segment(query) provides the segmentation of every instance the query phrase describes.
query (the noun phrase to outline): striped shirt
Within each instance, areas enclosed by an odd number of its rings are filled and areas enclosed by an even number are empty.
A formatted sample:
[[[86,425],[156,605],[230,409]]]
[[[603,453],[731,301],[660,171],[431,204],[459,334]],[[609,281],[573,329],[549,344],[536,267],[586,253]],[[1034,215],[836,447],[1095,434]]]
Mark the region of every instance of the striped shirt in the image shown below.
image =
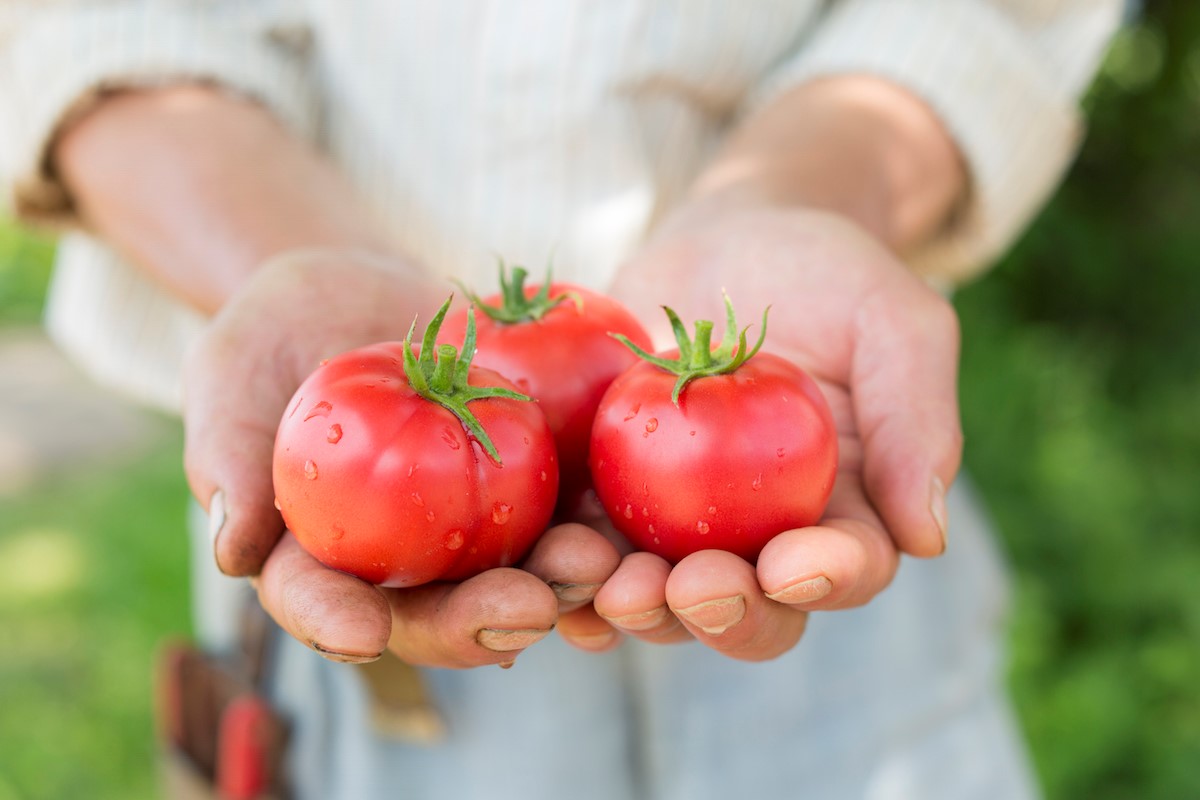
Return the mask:
[[[536,267],[554,253],[557,277],[602,289],[659,216],[677,202],[713,148],[736,121],[802,81],[843,73],[872,73],[903,85],[927,102],[952,134],[969,167],[969,199],[940,234],[910,256],[912,268],[946,286],[977,273],[1014,238],[1057,184],[1081,136],[1077,104],[1122,13],[1120,0],[604,0],[475,0],[0,0],[0,178],[15,212],[29,220],[70,221],[70,199],[44,168],[47,144],[60,124],[105,89],[199,79],[256,98],[296,133],[319,144],[347,173],[407,250],[435,271],[490,286],[494,253]],[[57,340],[100,378],[152,404],[178,408],[180,355],[205,322],[98,243],[76,232],[62,240],[47,322]]]

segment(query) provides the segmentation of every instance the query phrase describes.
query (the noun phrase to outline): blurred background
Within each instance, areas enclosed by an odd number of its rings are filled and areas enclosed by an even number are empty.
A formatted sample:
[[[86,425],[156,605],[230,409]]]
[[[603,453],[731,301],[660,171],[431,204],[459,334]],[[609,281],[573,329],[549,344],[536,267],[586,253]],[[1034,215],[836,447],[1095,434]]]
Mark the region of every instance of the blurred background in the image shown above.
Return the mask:
[[[962,396],[969,468],[995,519],[1016,574],[1010,681],[1048,798],[1200,798],[1200,2],[1145,2],[1141,16],[1119,35],[1087,100],[1091,128],[1079,159],[1050,205],[1002,263],[955,298],[963,322]],[[188,633],[181,436],[177,422],[135,408],[91,385],[59,357],[37,328],[54,242],[0,221],[0,799],[155,797],[149,668],[157,642]]]

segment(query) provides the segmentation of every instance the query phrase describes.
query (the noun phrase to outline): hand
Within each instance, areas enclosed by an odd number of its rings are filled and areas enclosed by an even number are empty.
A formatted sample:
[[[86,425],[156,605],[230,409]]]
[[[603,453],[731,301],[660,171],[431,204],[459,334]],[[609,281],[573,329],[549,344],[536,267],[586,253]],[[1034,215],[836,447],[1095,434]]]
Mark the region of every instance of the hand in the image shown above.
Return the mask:
[[[831,503],[818,526],[782,532],[765,547],[755,566],[723,551],[702,551],[673,566],[648,553],[629,554],[595,598],[594,609],[621,631],[651,641],[667,642],[692,637],[731,657],[757,661],[778,656],[800,641],[809,611],[863,605],[886,587],[897,569],[900,551],[923,557],[939,555],[945,547],[945,491],[957,472],[962,448],[956,394],[958,330],[952,306],[910,274],[901,262],[860,228],[838,216],[823,212],[743,206],[729,209],[712,202],[681,211],[619,274],[612,292],[655,328],[656,342],[669,343],[669,333],[654,302],[668,302],[686,320],[724,318],[719,289],[725,287],[744,316],[754,318],[766,304],[773,305],[765,349],[793,360],[817,379],[833,411],[839,434],[839,468]]]
[[[403,590],[383,589],[322,566],[287,533],[273,502],[271,463],[276,426],[293,392],[322,359],[367,343],[402,339],[416,313],[428,320],[445,295],[445,290],[405,262],[358,252],[315,250],[286,254],[264,265],[214,319],[185,367],[186,470],[193,492],[208,509],[215,532],[214,551],[219,567],[230,575],[250,575],[265,608],[287,632],[330,659],[353,662],[374,660],[387,646],[409,663],[448,667],[506,664],[553,628],[561,609],[569,611],[587,603],[619,563],[618,553],[601,535],[579,525],[558,526],[544,536],[529,558],[539,574],[517,569],[494,569],[459,584],[439,583]]]

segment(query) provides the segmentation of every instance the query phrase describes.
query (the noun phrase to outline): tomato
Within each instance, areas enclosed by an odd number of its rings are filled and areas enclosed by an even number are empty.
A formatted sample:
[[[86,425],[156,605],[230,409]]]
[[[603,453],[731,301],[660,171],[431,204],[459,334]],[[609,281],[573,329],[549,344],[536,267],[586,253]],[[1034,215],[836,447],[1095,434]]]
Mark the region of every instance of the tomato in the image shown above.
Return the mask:
[[[597,496],[616,528],[637,547],[674,562],[702,549],[724,549],[753,561],[769,539],[786,530],[812,525],[821,518],[833,487],[837,463],[837,435],[831,412],[817,385],[803,370],[779,356],[758,352],[765,336],[766,314],[758,344],[748,351],[744,330],[737,339],[732,309],[726,301],[729,316],[725,339],[715,351],[710,349],[711,322],[698,323],[696,342],[691,343],[674,313],[668,309],[681,349],[653,356],[642,351],[643,359],[611,384],[601,403],[592,431],[590,466]]]
[[[501,292],[482,299],[470,296],[484,316],[479,320],[476,364],[498,371],[537,400],[548,421],[556,443],[560,462],[560,508],[569,512],[591,483],[586,459],[592,423],[603,394],[611,382],[638,358],[609,333],[621,334],[642,347],[650,347],[649,334],[623,305],[604,295],[573,284],[546,282],[525,287],[526,270],[514,266],[511,281],[507,280],[501,264]],[[467,311],[462,310],[448,318],[442,330],[442,341],[457,341],[466,329]]]
[[[385,586],[409,587],[435,580],[461,580],[488,569],[518,562],[547,527],[557,498],[558,470],[552,435],[538,405],[516,393],[514,385],[493,371],[470,365],[475,325],[468,322],[461,359],[453,345],[434,346],[435,337],[450,303],[448,299],[425,333],[419,358],[413,355],[412,330],[403,342],[381,343],[347,352],[324,363],[300,385],[276,433],[273,473],[277,503],[287,525],[304,548],[325,565]]]

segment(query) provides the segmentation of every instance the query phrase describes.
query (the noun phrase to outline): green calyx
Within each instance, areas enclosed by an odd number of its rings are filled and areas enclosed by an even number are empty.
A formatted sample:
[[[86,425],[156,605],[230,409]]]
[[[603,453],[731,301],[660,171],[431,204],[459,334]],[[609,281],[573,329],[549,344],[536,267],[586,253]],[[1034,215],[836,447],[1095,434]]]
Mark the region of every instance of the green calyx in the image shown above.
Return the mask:
[[[570,298],[578,307],[582,301],[575,293],[565,292],[552,298],[549,295],[551,280],[551,269],[547,268],[546,278],[533,297],[526,297],[525,282],[529,272],[521,266],[512,266],[511,280],[508,275],[508,268],[503,259],[499,259],[500,306],[485,304],[479,296],[459,282],[469,300],[483,313],[496,322],[508,324],[537,321],[549,311]]]
[[[611,334],[640,358],[679,377],[672,390],[672,402],[678,407],[680,394],[687,384],[697,378],[732,373],[758,352],[765,340],[769,305],[763,312],[760,335],[753,347],[748,347],[747,333],[749,326],[738,331],[733,306],[727,294],[723,293],[726,312],[726,328],[720,345],[714,350],[711,346],[713,323],[707,320],[695,321],[695,339],[691,339],[678,315],[670,307],[662,306],[672,325],[680,355],[672,361],[647,352],[621,334]]]
[[[469,309],[466,329],[461,353],[451,344],[436,345],[436,338],[453,298],[452,294],[442,305],[424,332],[419,357],[413,355],[411,346],[416,324],[415,318],[404,340],[404,370],[411,386],[420,396],[451,411],[497,464],[502,464],[499,454],[483,427],[466,405],[472,401],[496,396],[529,402],[532,398],[514,391],[498,387],[477,387],[468,384],[468,372],[476,347],[476,330],[474,308]]]

